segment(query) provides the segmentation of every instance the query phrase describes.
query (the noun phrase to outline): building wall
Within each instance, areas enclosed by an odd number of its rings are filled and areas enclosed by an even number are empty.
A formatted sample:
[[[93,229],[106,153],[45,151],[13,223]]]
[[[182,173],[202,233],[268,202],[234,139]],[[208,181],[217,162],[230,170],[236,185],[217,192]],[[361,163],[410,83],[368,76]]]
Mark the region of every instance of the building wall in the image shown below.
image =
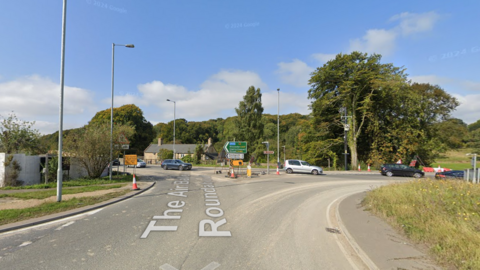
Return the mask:
[[[23,181],[24,185],[30,185],[39,184],[41,179],[40,166],[40,156],[27,156],[24,154],[14,154],[14,159],[20,164],[21,170],[19,176],[17,180]],[[9,154],[0,153],[0,187],[5,187],[5,181],[6,173],[9,168],[5,168],[5,164],[4,163],[6,159]]]

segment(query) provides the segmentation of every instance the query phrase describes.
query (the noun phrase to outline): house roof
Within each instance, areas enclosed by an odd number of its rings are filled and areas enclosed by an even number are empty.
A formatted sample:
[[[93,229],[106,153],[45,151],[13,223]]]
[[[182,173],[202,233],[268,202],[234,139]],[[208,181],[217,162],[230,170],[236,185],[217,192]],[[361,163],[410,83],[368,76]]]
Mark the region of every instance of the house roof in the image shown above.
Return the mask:
[[[190,153],[191,154],[195,153],[196,144],[175,144],[175,152],[179,154],[186,154]],[[173,151],[173,144],[163,144],[159,146],[158,144],[151,144],[145,149],[144,153],[158,153],[159,149],[164,149],[168,150]]]

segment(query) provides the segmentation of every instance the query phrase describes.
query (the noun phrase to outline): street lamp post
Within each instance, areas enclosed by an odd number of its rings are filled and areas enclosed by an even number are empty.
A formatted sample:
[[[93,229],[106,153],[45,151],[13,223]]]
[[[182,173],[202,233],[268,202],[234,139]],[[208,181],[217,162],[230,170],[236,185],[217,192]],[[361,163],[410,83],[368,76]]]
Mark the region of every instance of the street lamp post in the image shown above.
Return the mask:
[[[267,174],[269,174],[269,153],[268,155],[269,149],[269,143],[267,140],[266,142],[262,142],[262,144],[266,144],[267,150]]]
[[[62,28],[61,54],[61,64],[60,87],[60,97],[59,120],[59,128],[58,151],[58,158],[57,181],[57,202],[61,202],[62,196],[62,185],[63,177],[62,158],[63,136],[63,112],[64,90],[64,71],[65,45],[66,23],[66,10],[67,0],[64,0],[63,3]],[[45,162],[48,163],[48,154]]]
[[[347,134],[349,130],[349,126],[347,121],[349,116],[347,116],[347,109],[346,107],[342,107],[340,111],[342,111],[344,112],[344,116],[340,116],[344,119],[344,151],[345,167],[345,171],[349,170],[348,169],[348,161],[347,142]]]
[[[277,169],[276,174],[279,175],[279,166],[280,162],[279,161],[279,93],[280,89],[278,87],[277,91],[278,95],[277,106]]]
[[[123,46],[129,48],[134,48],[134,44],[124,44],[126,45],[112,43],[112,68],[111,95],[111,131],[110,152],[109,173],[109,177],[110,181],[112,179],[113,159],[113,116],[114,96],[114,58],[115,46]]]
[[[174,100],[167,99],[167,101],[175,103],[174,104],[174,120],[173,137],[173,158],[176,159],[175,144],[175,123],[176,115],[175,117],[176,111],[176,101],[172,101]]]

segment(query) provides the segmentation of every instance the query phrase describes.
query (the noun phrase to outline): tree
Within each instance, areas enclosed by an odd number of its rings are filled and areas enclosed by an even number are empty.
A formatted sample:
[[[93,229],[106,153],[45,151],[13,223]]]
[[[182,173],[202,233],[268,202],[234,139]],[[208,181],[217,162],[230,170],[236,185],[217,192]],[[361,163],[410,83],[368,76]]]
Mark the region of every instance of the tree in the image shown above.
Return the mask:
[[[35,123],[36,122],[20,121],[13,112],[6,118],[4,118],[0,115],[3,119],[0,123],[0,151],[10,154],[21,153],[29,153],[38,152],[39,148],[39,141],[40,135],[38,131],[32,128]]]
[[[435,131],[437,135],[441,142],[451,149],[456,149],[464,147],[468,135],[468,131],[467,124],[460,119],[452,118],[435,124]]]
[[[194,156],[195,156],[195,160],[197,163],[198,164],[200,163],[202,155],[204,154],[204,146],[203,144],[200,144],[196,145]]]
[[[326,121],[339,124],[341,123],[341,116],[338,112],[341,107],[346,108],[350,117],[347,119],[351,130],[348,134],[348,142],[352,167],[356,167],[358,162],[358,140],[363,131],[365,123],[371,111],[373,104],[374,97],[378,92],[400,87],[406,82],[406,76],[400,68],[395,67],[391,64],[384,64],[380,63],[381,57],[377,53],[369,56],[365,53],[353,52],[350,54],[338,54],[335,59],[330,61],[312,73],[312,78],[308,81],[312,88],[308,91],[310,99],[313,99],[311,106],[313,117],[313,124],[319,124]]]
[[[152,124],[145,119],[143,115],[143,111],[138,107],[133,104],[125,105],[113,109],[113,115],[114,127],[121,124],[130,126],[134,128],[135,133],[130,140],[130,152],[135,152],[138,154],[142,154],[155,137],[155,132]],[[94,124],[110,124],[111,109],[107,109],[96,113],[89,123]]]
[[[103,123],[91,123],[68,137],[65,139],[65,152],[79,159],[81,166],[87,171],[89,178],[98,178],[110,162],[110,125]],[[116,124],[113,131],[114,144],[118,144],[116,141],[120,134],[124,135],[128,138],[132,137],[134,133],[134,129],[132,126]],[[113,157],[120,153],[120,149],[114,149]]]
[[[246,160],[252,155],[259,156],[257,155],[264,151],[258,146],[262,143],[264,128],[264,123],[262,118],[263,108],[261,99],[262,95],[259,87],[256,90],[254,86],[250,86],[246,92],[246,94],[240,102],[238,108],[235,109],[238,117],[235,121],[236,126],[238,127],[236,135],[236,140],[241,141],[246,141],[248,152],[245,156]]]
[[[166,159],[172,159],[173,157],[173,151],[171,150],[163,149],[159,149],[159,151],[157,155],[158,159],[161,161],[165,160]]]

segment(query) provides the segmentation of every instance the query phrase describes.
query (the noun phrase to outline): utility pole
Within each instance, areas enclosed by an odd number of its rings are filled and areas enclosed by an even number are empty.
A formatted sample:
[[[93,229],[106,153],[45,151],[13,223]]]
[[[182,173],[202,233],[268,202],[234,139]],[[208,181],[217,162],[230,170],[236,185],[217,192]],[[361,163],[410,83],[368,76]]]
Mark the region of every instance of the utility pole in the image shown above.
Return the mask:
[[[344,151],[345,167],[345,171],[348,171],[348,157],[347,142],[347,138],[349,127],[348,122],[347,109],[346,107],[342,107],[341,110],[342,111],[344,112],[344,116],[340,117],[344,119]]]

